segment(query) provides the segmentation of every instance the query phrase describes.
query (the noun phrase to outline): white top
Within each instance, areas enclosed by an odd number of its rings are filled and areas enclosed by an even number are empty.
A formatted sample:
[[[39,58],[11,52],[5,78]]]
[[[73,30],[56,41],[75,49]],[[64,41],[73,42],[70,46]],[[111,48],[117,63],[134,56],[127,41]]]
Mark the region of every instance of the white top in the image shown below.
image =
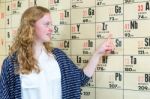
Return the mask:
[[[39,74],[33,72],[30,74],[29,75],[23,74],[20,75],[21,80],[22,94],[22,99],[62,99],[61,92],[61,75],[59,66],[57,62],[52,54],[46,55],[48,54],[44,51],[42,51],[40,57],[39,55],[39,60],[38,60],[41,71]]]

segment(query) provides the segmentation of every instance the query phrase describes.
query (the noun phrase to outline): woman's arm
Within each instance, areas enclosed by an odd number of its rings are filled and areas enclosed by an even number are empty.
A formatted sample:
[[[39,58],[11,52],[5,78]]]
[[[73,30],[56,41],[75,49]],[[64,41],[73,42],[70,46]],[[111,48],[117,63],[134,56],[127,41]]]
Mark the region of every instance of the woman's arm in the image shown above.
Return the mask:
[[[85,74],[89,77],[91,77],[92,76],[99,61],[99,57],[100,58],[105,54],[109,54],[114,48],[114,46],[111,39],[112,35],[113,34],[109,34],[108,39],[99,47],[98,48],[93,55],[89,61],[89,62],[85,68],[83,70]]]

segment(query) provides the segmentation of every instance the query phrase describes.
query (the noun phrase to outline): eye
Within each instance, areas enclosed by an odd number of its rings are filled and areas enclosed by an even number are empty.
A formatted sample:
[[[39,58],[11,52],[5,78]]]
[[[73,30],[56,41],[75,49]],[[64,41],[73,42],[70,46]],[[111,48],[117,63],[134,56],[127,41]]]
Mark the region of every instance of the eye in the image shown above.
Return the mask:
[[[43,24],[47,27],[52,27],[54,25],[52,24],[48,22],[49,23],[45,23]]]
[[[49,26],[49,23],[44,23],[45,26]]]

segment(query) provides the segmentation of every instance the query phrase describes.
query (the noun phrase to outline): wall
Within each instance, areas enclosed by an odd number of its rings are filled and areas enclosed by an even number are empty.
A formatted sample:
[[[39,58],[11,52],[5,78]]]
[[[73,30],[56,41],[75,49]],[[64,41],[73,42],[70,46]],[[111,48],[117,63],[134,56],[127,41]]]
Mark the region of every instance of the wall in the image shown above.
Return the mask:
[[[150,21],[150,0],[0,0],[0,63],[1,65],[3,60],[8,54],[8,50],[12,42],[19,24],[20,17],[24,10],[30,6],[39,5],[46,7],[51,10],[52,16],[53,16],[54,32],[52,37],[53,41],[53,45],[60,48],[66,52],[80,68],[86,66],[88,60],[94,51],[107,37],[109,33],[112,33],[113,35],[112,39],[116,47],[114,53],[108,56],[104,56],[100,61],[97,67],[94,75],[88,84],[81,90],[82,94],[82,99],[149,99],[150,95],[149,93],[150,89],[150,61],[149,63],[150,55],[150,27],[149,29]]]

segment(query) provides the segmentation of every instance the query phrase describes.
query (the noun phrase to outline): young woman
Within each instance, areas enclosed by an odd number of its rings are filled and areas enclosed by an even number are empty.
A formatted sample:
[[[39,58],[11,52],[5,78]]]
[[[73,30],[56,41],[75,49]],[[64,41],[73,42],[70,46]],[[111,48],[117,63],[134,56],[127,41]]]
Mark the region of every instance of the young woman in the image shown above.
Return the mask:
[[[51,47],[51,35],[53,31],[52,24],[51,14],[48,9],[40,6],[36,6],[29,8],[23,13],[16,37],[14,41],[10,51],[10,55],[4,60],[0,77],[0,98],[3,99],[80,99],[80,87],[86,84],[90,78],[93,74],[97,64],[98,64],[99,59],[103,54],[108,53],[113,49],[113,45],[109,37],[94,53],[86,67],[80,70],[67,56],[64,52],[57,48]]]

